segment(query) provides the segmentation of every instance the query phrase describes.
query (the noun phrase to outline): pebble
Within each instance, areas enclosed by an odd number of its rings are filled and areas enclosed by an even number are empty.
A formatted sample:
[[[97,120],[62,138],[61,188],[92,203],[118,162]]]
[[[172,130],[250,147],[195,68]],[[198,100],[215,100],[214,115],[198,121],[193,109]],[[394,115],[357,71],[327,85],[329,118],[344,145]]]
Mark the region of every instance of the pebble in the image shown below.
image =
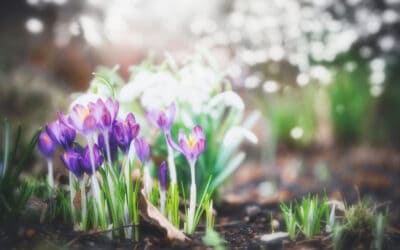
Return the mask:
[[[288,233],[286,232],[276,232],[274,233],[261,235],[260,238],[260,240],[266,243],[270,243],[270,244],[282,241],[288,238]]]
[[[247,216],[252,217],[253,217],[259,214],[261,211],[260,207],[256,205],[250,205],[246,207],[246,212]]]
[[[27,239],[31,239],[36,233],[37,232],[33,229],[27,229],[25,232],[25,236]]]
[[[280,224],[278,220],[274,219],[273,219],[271,223],[272,228],[275,230],[279,228]]]

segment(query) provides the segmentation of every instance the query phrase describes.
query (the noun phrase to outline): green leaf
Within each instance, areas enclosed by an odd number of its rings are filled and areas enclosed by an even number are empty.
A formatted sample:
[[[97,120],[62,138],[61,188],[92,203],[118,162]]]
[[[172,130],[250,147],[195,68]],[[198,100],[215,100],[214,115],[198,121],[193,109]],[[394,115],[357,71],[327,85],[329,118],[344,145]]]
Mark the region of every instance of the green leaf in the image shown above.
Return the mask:
[[[3,171],[2,176],[4,177],[6,172],[7,172],[9,161],[10,140],[10,127],[9,123],[7,119],[4,119],[4,143],[3,162]]]
[[[212,190],[213,189],[214,189],[224,182],[234,171],[238,168],[245,158],[245,153],[243,152],[241,152],[233,158],[231,160],[226,167],[222,169],[222,170],[214,180],[213,179],[211,184],[210,186]]]

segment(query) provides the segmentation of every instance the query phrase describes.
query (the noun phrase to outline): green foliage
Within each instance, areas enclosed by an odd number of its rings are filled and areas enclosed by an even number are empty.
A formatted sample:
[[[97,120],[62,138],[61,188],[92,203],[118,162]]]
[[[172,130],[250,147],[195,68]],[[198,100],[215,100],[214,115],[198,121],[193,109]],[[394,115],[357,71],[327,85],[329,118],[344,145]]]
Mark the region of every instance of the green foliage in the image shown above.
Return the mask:
[[[378,212],[375,208],[373,208],[368,200],[363,200],[356,204],[346,208],[344,218],[336,223],[333,230],[332,235],[334,249],[345,249],[357,246],[357,244],[374,249],[382,249],[384,245],[385,232],[387,224],[387,213]]]
[[[257,99],[257,104],[263,111],[267,119],[267,123],[271,128],[272,136],[275,143],[286,143],[298,145],[307,145],[311,143],[314,138],[316,129],[315,98],[317,89],[312,86],[306,86],[301,88],[292,88],[281,93],[271,94],[267,96],[263,95]],[[291,133],[292,129],[298,127],[304,132],[300,138],[292,138]]]
[[[339,142],[346,144],[352,142],[356,142],[363,138],[366,129],[371,116],[371,109],[373,102],[373,98],[370,93],[368,79],[369,73],[366,65],[359,65],[355,71],[351,72],[338,68],[334,76],[333,80],[328,89],[328,93],[331,105],[330,114],[336,137]]]
[[[297,221],[296,217],[295,210],[292,209],[292,204],[290,204],[290,206],[285,205],[287,204],[282,203],[280,207],[283,215],[287,231],[291,240],[295,240],[297,235],[297,230],[296,232],[297,226]]]
[[[378,213],[375,217],[374,219],[373,236],[374,239],[373,242],[374,249],[380,250],[383,248],[384,244],[384,240],[386,227],[388,223],[388,217],[386,212],[386,214]]]
[[[22,131],[21,127],[19,127],[13,137],[10,125],[6,119],[4,121],[4,129],[2,134],[3,142],[0,149],[1,154],[0,163],[0,221],[4,220],[13,216],[17,216],[24,207],[33,192],[33,187],[27,183],[22,183],[20,179],[20,175],[30,158],[37,141],[40,131],[35,134],[27,145],[21,147],[20,142]]]
[[[375,114],[373,128],[370,132],[375,136],[374,140],[381,144],[388,145],[400,146],[400,132],[398,128],[400,127],[400,116],[397,114],[400,114],[400,85],[398,84],[400,81],[400,76],[398,72],[400,61],[396,59],[396,63],[391,63],[387,65],[386,78],[384,89],[385,89],[382,95],[377,102],[377,108]]]
[[[203,236],[202,240],[204,244],[211,247],[216,250],[222,250],[226,249],[225,244],[225,242],[218,232],[212,229],[207,229],[206,232],[205,236]]]
[[[168,215],[169,213],[170,220],[173,225],[178,228],[180,227],[180,220],[179,201],[179,191],[178,187],[175,183],[174,185],[170,185],[170,186],[167,193],[166,204],[166,209]],[[182,200],[186,200],[184,196]]]
[[[241,144],[247,136],[255,136],[249,131],[259,119],[259,113],[255,112],[250,115],[245,121],[241,123],[242,110],[239,110],[234,107],[225,106],[222,102],[213,112],[200,114],[195,120],[205,131],[207,143],[206,149],[200,157],[196,167],[196,183],[198,187],[202,187],[210,178],[210,189],[216,189],[223,184],[226,179],[230,177],[245,159],[245,154],[243,151],[237,152]],[[189,180],[189,175],[181,177],[184,180]]]
[[[369,205],[367,201],[362,201],[356,205],[352,206],[345,211],[345,226],[346,230],[353,232],[363,232],[364,230],[368,230],[373,227],[374,218],[374,214],[373,210],[369,207]]]
[[[306,198],[304,198],[299,206],[297,206],[297,212],[299,220],[299,227],[303,234],[308,238],[312,238],[312,237],[321,233],[322,226],[321,221],[327,217],[328,211],[327,198],[325,197],[320,203],[317,195],[313,197],[309,196]]]
[[[293,208],[291,203],[289,207],[285,204],[281,204],[281,210],[284,216],[285,224],[291,240],[295,239],[299,231],[308,239],[309,239],[321,233],[322,231],[322,224],[323,220],[327,218],[328,211],[327,198],[325,195],[320,203],[318,196],[310,196],[310,195],[305,198],[303,196],[301,203],[295,203]]]
[[[231,90],[231,85],[221,72],[215,68],[212,58],[205,55],[200,55],[178,69],[177,63],[168,55],[165,61],[160,64],[154,64],[150,58],[139,65],[132,66],[129,82],[125,85],[123,79],[117,74],[118,66],[111,69],[99,68],[87,93],[116,98],[120,103],[120,111],[125,112],[133,112],[136,118],[142,125],[142,132],[155,138],[152,144],[152,153],[155,158],[166,159],[168,154],[165,139],[161,133],[154,137],[153,126],[148,123],[145,113],[148,108],[144,103],[148,103],[153,97],[155,103],[161,102],[160,99],[169,99],[169,93],[165,93],[165,97],[158,97],[159,92],[172,92],[161,89],[166,84],[156,84],[165,81],[177,81],[178,85],[190,91],[196,91],[200,88],[209,90],[207,94],[199,93],[204,99],[200,101],[182,98],[173,98],[178,108],[177,116],[172,129],[172,135],[176,139],[180,128],[184,128],[188,130],[195,124],[199,124],[204,130],[207,141],[207,148],[196,164],[196,184],[198,190],[205,185],[211,176],[211,182],[210,187],[216,189],[239,167],[245,158],[245,153],[238,150],[245,138],[257,142],[255,135],[250,131],[257,121],[259,116],[256,112],[250,115],[247,119],[243,119],[244,113],[244,105],[241,97]],[[185,192],[189,190],[190,171],[185,160],[182,156],[175,155],[178,183],[184,182]],[[163,108],[171,103],[165,103],[158,108]],[[142,98],[146,97],[147,102],[143,102]],[[187,86],[193,83],[193,86]]]

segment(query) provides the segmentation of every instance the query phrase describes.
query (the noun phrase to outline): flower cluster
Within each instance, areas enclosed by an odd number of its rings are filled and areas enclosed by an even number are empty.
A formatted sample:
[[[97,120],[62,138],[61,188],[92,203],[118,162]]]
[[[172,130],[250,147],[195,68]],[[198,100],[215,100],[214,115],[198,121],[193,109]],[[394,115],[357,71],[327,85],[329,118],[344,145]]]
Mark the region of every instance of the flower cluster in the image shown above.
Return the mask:
[[[148,118],[152,124],[159,128],[164,133],[168,148],[168,161],[170,169],[172,186],[177,184],[175,166],[173,158],[173,150],[177,151],[183,154],[189,163],[190,167],[191,177],[190,200],[188,213],[187,228],[187,232],[192,233],[194,229],[195,211],[197,191],[195,180],[195,168],[196,162],[200,154],[204,152],[206,145],[205,135],[203,130],[198,124],[193,128],[191,133],[187,136],[180,130],[177,145],[172,138],[171,129],[174,121],[176,109],[174,102],[169,107],[167,111],[159,110],[150,110],[148,113]],[[163,180],[163,174],[160,172],[160,180]],[[160,197],[164,197],[164,194],[160,192]],[[166,168],[163,164],[161,168]]]
[[[38,148],[50,163],[58,145],[62,150],[60,157],[64,165],[70,172],[70,185],[71,196],[74,197],[74,189],[71,180],[74,175],[81,186],[82,213],[81,217],[83,230],[88,225],[87,216],[86,182],[90,180],[91,186],[91,195],[93,196],[96,219],[103,228],[107,228],[110,224],[116,225],[122,220],[125,226],[130,224],[129,218],[137,218],[131,213],[134,199],[132,195],[133,189],[132,170],[131,166],[135,156],[143,166],[142,177],[145,193],[150,197],[153,187],[153,179],[150,172],[149,163],[151,159],[151,148],[144,137],[139,137],[140,126],[132,113],[128,113],[124,119],[118,118],[119,108],[118,102],[109,98],[105,100],[99,99],[86,105],[75,104],[69,114],[58,113],[58,120],[46,125],[39,138]],[[148,120],[163,132],[169,153],[168,158],[168,163],[162,162],[158,170],[160,199],[160,209],[163,214],[165,210],[168,187],[177,188],[176,172],[174,161],[174,151],[182,153],[188,161],[191,169],[191,185],[190,205],[188,215],[187,227],[189,232],[193,231],[196,200],[195,165],[198,157],[205,149],[205,136],[201,127],[197,125],[193,129],[191,134],[187,136],[180,132],[177,144],[172,138],[171,131],[175,117],[176,107],[173,102],[166,110],[148,110]],[[88,143],[82,146],[77,142],[77,135],[81,136]],[[179,193],[171,199],[178,201],[177,208],[179,210]],[[49,167],[49,182],[52,183],[52,168]],[[73,198],[71,198],[71,210],[74,210]],[[170,176],[171,186],[168,182],[168,174]],[[121,183],[125,187],[121,190]],[[97,176],[96,172],[100,172]]]
[[[149,146],[144,138],[137,138],[141,126],[136,122],[135,116],[130,112],[123,121],[118,118],[119,103],[109,98],[105,101],[98,99],[95,103],[91,102],[86,106],[79,104],[75,105],[70,113],[66,115],[60,112],[58,114],[59,119],[47,125],[45,130],[40,136],[38,144],[39,148],[45,157],[52,158],[55,151],[56,145],[60,145],[64,151],[60,157],[64,164],[74,175],[80,179],[84,173],[91,175],[96,172],[106,158],[110,164],[117,158],[118,148],[123,154],[127,155],[132,142],[134,142],[138,158],[142,161],[150,158],[150,150]],[[84,137],[88,142],[86,146],[82,147],[74,141],[77,133]]]
[[[91,186],[91,193],[96,203],[96,215],[100,216],[104,227],[107,227],[107,217],[106,213],[107,209],[104,205],[104,190],[102,190],[105,181],[109,187],[114,191],[114,186],[119,184],[110,180],[102,180],[96,175],[100,168],[111,170],[118,173],[120,168],[118,155],[123,155],[122,159],[126,162],[125,167],[131,163],[126,159],[131,159],[137,156],[143,164],[150,159],[150,147],[144,137],[138,138],[140,127],[136,120],[134,115],[130,113],[123,119],[118,119],[119,103],[109,98],[105,100],[99,99],[94,102],[90,102],[86,105],[78,104],[74,106],[69,114],[58,113],[58,119],[46,125],[39,138],[38,143],[38,148],[48,161],[49,165],[49,180],[50,186],[53,190],[53,179],[52,160],[56,151],[57,144],[63,152],[60,155],[61,160],[70,173],[70,187],[71,197],[75,196],[74,195],[73,175],[81,185],[82,203],[86,203],[86,190],[85,186],[88,180],[90,180]],[[77,140],[77,135],[81,136],[87,143],[84,145],[80,145]],[[82,218],[87,217],[86,204],[83,204]],[[71,210],[74,210],[73,198],[71,198]],[[129,169],[123,172],[129,175]],[[103,182],[100,187],[99,180]],[[87,223],[84,223],[84,230]]]

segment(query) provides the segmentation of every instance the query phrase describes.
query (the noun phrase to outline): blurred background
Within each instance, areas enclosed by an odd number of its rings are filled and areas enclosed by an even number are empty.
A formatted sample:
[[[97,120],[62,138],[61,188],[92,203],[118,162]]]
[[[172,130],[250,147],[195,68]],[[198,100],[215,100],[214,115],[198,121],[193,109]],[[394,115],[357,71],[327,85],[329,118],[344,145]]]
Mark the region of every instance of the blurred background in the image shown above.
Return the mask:
[[[400,156],[398,149],[400,145],[400,45],[400,0],[191,0],[116,0],[112,1],[90,0],[11,0],[2,2],[0,21],[0,116],[9,118],[14,124],[22,124],[31,133],[47,121],[54,119],[56,110],[64,110],[70,104],[70,93],[87,90],[96,67],[120,65],[120,74],[127,79],[130,65],[137,64],[151,56],[156,62],[162,60],[167,52],[179,61],[204,50],[213,55],[221,68],[225,70],[235,89],[244,99],[248,111],[257,109],[263,114],[254,130],[259,139],[258,145],[242,145],[248,152],[247,161],[235,175],[235,195],[226,196],[232,200],[257,199],[265,201],[277,194],[277,187],[285,187],[284,195],[325,188],[338,195],[346,191],[352,197],[355,184],[363,191],[381,199],[399,197]]]

